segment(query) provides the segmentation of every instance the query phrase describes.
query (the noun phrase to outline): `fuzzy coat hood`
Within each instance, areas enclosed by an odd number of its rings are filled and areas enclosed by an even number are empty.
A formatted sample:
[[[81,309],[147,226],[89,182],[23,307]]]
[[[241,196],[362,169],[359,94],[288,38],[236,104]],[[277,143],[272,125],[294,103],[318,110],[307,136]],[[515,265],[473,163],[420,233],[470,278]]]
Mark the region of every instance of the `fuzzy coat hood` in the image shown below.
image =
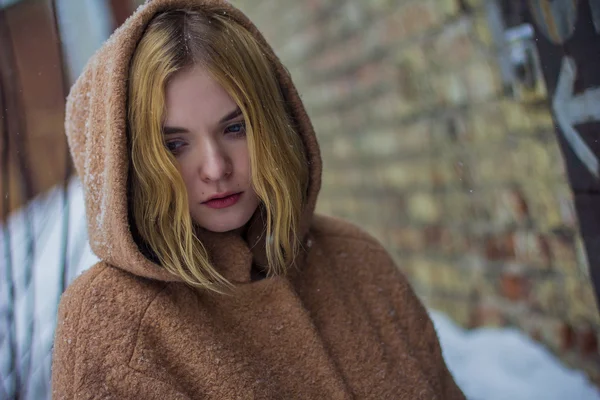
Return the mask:
[[[388,253],[374,238],[347,222],[313,214],[320,183],[321,162],[314,132],[287,72],[270,50],[269,55],[296,129],[301,134],[310,167],[308,198],[299,234],[304,240],[304,249],[297,266],[286,275],[251,280],[251,264],[259,257],[243,238],[220,233],[201,236],[216,268],[236,286],[233,296],[195,289],[167,273],[140,253],[128,226],[127,177],[126,99],[129,62],[145,26],[158,11],[188,6],[218,9],[248,28],[260,42],[264,40],[252,24],[227,2],[214,0],[156,0],[145,3],[99,50],[73,88],[68,100],[66,131],[77,170],[83,182],[92,250],[103,260],[75,279],[61,296],[52,362],[52,391],[54,399],[329,399],[460,400],[465,399],[445,364],[435,330],[427,312]]]
[[[290,117],[303,141],[310,171],[307,199],[299,227],[298,238],[305,239],[314,210],[320,185],[321,171],[321,158],[314,131],[297,92],[288,73],[254,25],[238,10],[225,1],[205,0],[153,0],[140,7],[109,39],[91,59],[71,90],[67,100],[66,117],[66,134],[77,172],[83,184],[91,248],[99,258],[136,275],[158,280],[171,281],[179,279],[143,256],[135,242],[130,229],[128,215],[127,182],[129,163],[127,140],[127,83],[130,62],[146,27],[155,14],[168,9],[198,7],[215,10],[228,15],[250,31],[258,41],[264,43],[284,97]],[[247,282],[250,278],[250,270],[253,258],[264,262],[264,238],[260,234],[263,229],[262,219],[259,224],[251,222],[252,230],[244,240],[233,235],[203,232],[201,238],[218,270],[231,282]],[[260,239],[260,243],[246,243],[256,238]]]

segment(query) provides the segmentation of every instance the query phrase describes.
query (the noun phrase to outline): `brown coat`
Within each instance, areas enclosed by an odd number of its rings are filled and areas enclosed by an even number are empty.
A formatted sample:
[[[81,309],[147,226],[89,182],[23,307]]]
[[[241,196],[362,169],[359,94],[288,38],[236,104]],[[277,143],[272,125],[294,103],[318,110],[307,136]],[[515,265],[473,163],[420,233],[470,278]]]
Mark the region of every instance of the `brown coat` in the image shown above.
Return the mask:
[[[302,137],[310,165],[309,197],[299,233],[305,249],[288,275],[252,280],[251,267],[264,261],[264,243],[251,250],[247,238],[226,234],[207,234],[202,238],[217,269],[238,287],[234,297],[193,290],[141,254],[129,229],[127,207],[126,81],[129,61],[146,24],[157,11],[177,6],[216,7],[242,23],[260,40],[264,40],[247,18],[225,1],[195,0],[154,0],[141,7],[94,56],[72,90],[68,99],[66,128],[77,171],[83,182],[91,246],[102,261],[77,278],[61,298],[54,351],[52,382],[54,399],[353,399],[464,399],[445,365],[431,320],[402,274],[379,243],[359,229],[342,221],[313,214],[320,183],[321,161],[314,132],[289,75],[273,53],[269,53],[293,119]]]

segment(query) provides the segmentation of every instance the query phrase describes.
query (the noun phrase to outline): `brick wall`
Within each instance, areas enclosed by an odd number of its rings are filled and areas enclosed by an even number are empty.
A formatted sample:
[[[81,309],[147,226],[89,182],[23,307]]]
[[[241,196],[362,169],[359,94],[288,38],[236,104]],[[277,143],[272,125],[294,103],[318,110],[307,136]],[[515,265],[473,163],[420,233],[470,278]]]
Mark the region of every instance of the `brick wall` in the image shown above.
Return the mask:
[[[464,327],[516,325],[551,349],[571,365],[586,369],[595,381],[600,382],[597,341],[600,323],[576,220],[572,197],[548,106],[526,105],[505,94],[482,1],[436,0],[237,0],[232,2],[246,12],[267,37],[291,72],[320,138],[325,167],[318,211],[352,220],[379,238],[391,252],[427,306],[447,312]]]

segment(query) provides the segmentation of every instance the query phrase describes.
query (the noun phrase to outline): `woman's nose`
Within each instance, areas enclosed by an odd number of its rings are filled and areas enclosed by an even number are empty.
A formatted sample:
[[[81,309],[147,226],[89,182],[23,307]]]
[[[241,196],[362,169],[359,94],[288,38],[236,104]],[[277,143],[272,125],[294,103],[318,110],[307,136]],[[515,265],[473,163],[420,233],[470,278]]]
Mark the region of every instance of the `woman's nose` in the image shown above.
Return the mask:
[[[210,143],[205,146],[200,163],[200,175],[202,180],[208,182],[210,181],[215,182],[223,179],[231,174],[232,166],[230,161],[223,150],[216,143]]]

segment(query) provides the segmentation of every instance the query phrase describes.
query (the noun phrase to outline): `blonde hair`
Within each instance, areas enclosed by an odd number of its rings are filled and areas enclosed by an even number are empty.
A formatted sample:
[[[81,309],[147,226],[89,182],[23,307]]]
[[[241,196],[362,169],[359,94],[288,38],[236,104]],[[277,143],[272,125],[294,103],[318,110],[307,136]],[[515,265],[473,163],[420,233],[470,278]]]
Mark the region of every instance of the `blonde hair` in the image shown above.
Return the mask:
[[[226,11],[214,7],[210,10],[183,9],[171,10],[157,14],[149,24],[137,47],[129,70],[128,125],[131,153],[131,205],[133,221],[140,238],[164,268],[193,286],[224,293],[225,289],[234,287],[211,264],[206,250],[196,235],[189,211],[186,187],[178,171],[175,158],[165,147],[162,132],[165,110],[165,88],[172,76],[183,69],[198,65],[207,69],[211,75],[232,97],[242,111],[246,123],[247,141],[251,164],[253,188],[261,201],[266,215],[266,253],[268,261],[267,275],[283,275],[301,248],[297,231],[306,196],[308,181],[308,168],[301,139],[292,126],[272,64],[265,54],[270,52],[248,30],[229,17]]]

